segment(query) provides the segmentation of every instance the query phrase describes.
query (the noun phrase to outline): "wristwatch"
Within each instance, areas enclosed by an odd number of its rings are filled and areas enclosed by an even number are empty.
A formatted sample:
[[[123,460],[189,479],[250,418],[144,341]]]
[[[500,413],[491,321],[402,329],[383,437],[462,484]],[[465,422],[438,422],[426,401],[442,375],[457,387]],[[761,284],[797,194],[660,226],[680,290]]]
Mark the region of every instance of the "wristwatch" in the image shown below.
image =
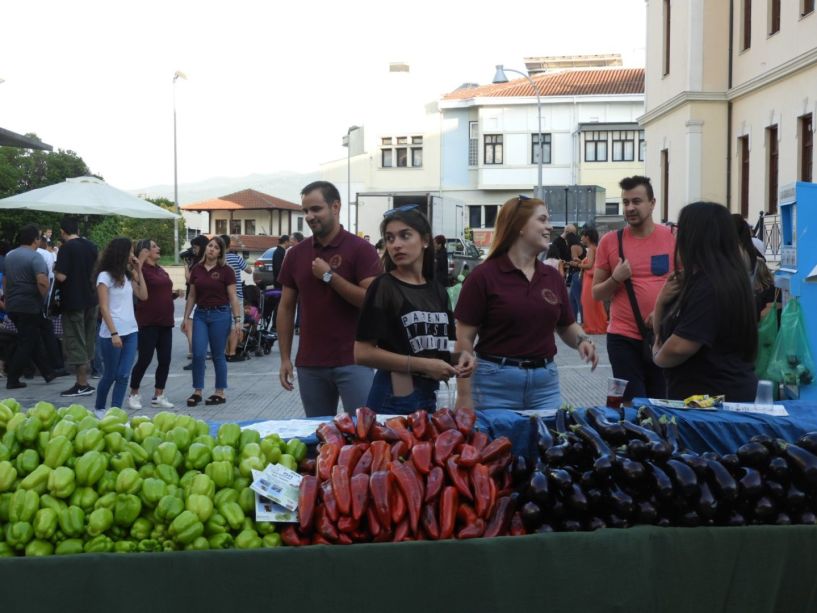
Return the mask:
[[[333,270],[332,272],[331,270],[324,273],[321,278],[324,283],[328,285],[330,283],[333,276]]]

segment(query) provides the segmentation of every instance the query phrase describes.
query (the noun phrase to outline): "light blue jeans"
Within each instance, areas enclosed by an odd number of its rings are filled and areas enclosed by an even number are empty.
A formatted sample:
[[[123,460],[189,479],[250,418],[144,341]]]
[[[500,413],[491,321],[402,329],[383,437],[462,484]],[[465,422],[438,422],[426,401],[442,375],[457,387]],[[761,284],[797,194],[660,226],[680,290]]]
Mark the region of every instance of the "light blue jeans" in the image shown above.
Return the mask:
[[[193,317],[192,350],[193,356],[192,361],[193,389],[204,389],[205,363],[208,343],[212,355],[215,372],[215,388],[220,390],[227,389],[227,364],[225,355],[226,343],[231,327],[231,312],[228,304],[214,309],[207,309],[197,308]]]
[[[127,389],[127,385],[138,347],[138,331],[121,337],[122,348],[114,348],[111,338],[97,337],[97,346],[102,353],[103,365],[103,373],[98,385],[95,402],[95,410],[105,410],[108,393],[113,385],[111,401],[111,406],[122,408]]]
[[[368,397],[366,406],[379,413],[398,415],[408,415],[420,409],[432,412],[436,409],[436,392],[439,387],[439,382],[414,376],[414,389],[408,396],[395,396],[392,389],[391,372],[384,370],[377,370]]]
[[[373,381],[374,369],[359,365],[351,365],[336,367],[297,367],[298,385],[306,417],[335,416],[337,409],[338,399],[342,399],[344,411],[352,415],[357,408],[365,406]]]
[[[488,409],[529,410],[558,409],[561,405],[561,400],[558,371],[554,361],[542,368],[526,369],[508,365],[502,365],[479,359],[471,383],[474,408],[478,410]]]

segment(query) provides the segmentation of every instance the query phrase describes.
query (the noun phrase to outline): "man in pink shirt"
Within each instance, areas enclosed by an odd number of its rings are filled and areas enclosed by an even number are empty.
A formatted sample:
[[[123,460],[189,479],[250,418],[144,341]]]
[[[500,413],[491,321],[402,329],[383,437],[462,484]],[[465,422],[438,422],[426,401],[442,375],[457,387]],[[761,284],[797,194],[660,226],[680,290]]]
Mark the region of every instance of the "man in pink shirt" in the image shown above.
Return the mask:
[[[627,225],[622,233],[609,232],[601,238],[597,251],[592,293],[595,300],[611,300],[610,319],[607,337],[607,349],[614,376],[629,381],[624,397],[627,403],[635,397],[666,398],[666,387],[662,370],[651,361],[649,348],[645,349],[643,339],[625,284],[629,280],[632,284],[641,317],[647,329],[652,330],[652,316],[657,297],[669,274],[673,272],[675,240],[669,228],[654,223],[652,216],[655,205],[654,192],[648,177],[634,176],[621,180],[623,210]],[[621,236],[624,258],[620,257],[619,236]]]

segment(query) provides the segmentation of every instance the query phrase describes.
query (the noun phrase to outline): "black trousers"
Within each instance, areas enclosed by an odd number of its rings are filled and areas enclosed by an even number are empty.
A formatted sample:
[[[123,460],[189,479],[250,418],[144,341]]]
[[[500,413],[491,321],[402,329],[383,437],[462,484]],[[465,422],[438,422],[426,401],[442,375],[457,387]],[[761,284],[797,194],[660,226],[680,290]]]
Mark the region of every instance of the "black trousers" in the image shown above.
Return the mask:
[[[634,397],[667,398],[667,390],[663,370],[651,361],[647,362],[644,356],[642,348],[642,341],[624,336],[607,333],[607,352],[612,368],[614,377],[627,380],[628,384],[624,396],[624,401],[631,401]]]
[[[158,362],[155,377],[155,387],[159,389],[165,389],[167,381],[171,359],[172,341],[172,335],[173,327],[167,326],[146,326],[139,329],[138,336],[138,358],[131,374],[131,388],[136,390],[140,387],[142,379],[153,357],[155,351]]]
[[[45,336],[52,325],[51,321],[43,317],[41,313],[31,313],[9,312],[8,314],[18,331],[18,341],[7,368],[8,382],[17,383],[24,370],[32,361],[44,377],[50,376],[53,370],[51,363],[46,354],[44,340]]]

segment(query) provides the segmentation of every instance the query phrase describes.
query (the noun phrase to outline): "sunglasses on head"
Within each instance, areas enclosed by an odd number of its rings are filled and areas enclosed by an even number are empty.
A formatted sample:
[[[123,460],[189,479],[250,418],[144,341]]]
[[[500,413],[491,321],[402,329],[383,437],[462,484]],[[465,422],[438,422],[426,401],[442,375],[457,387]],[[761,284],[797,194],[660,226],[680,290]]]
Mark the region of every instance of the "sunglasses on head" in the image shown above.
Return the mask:
[[[414,210],[419,208],[419,204],[409,204],[394,208],[387,211],[383,214],[383,218],[387,218],[392,216],[400,212],[406,212]]]

